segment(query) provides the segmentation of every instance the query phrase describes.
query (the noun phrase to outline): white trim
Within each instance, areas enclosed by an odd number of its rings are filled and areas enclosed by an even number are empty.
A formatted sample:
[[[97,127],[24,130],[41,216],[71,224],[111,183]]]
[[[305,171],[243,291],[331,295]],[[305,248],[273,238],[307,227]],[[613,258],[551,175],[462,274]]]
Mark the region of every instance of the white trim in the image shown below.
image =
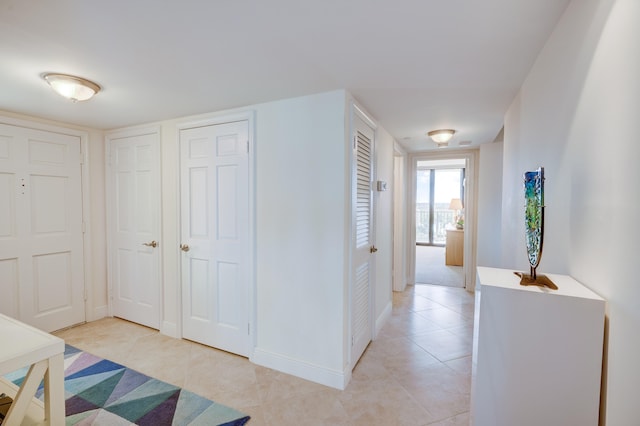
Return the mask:
[[[159,238],[158,255],[160,259],[158,263],[159,292],[158,297],[158,308],[159,328],[163,322],[164,314],[164,302],[163,247],[164,247],[162,229],[163,220],[162,209],[162,155],[161,146],[162,138],[161,139],[161,125],[137,126],[110,131],[106,132],[104,136],[105,148],[105,194],[106,204],[105,219],[106,225],[107,289],[107,310],[108,316],[113,316],[113,301],[112,263],[111,248],[113,247],[112,234],[112,228],[115,222],[112,207],[116,205],[113,199],[114,191],[112,179],[111,148],[111,141],[118,139],[127,138],[139,136],[156,135],[157,148],[158,174],[160,178],[159,186],[158,237]]]
[[[174,156],[175,168],[176,195],[175,210],[176,245],[173,249],[176,257],[177,263],[175,281],[176,285],[174,294],[176,318],[174,323],[169,322],[163,323],[162,333],[171,336],[182,339],[182,269],[181,252],[180,245],[182,244],[181,237],[181,181],[181,162],[180,139],[180,133],[183,128],[176,124],[175,129],[175,151],[176,155]],[[172,335],[171,331],[175,332]]]
[[[475,288],[476,266],[476,232],[478,161],[479,152],[476,148],[471,150],[454,150],[442,152],[422,152],[410,154],[409,171],[410,179],[407,186],[410,191],[407,216],[409,225],[408,251],[409,275],[408,280],[410,284],[415,284],[415,263],[416,249],[415,232],[416,186],[415,181],[417,161],[425,160],[461,158],[466,159],[465,219],[464,252],[463,269],[466,289],[472,293]]]
[[[250,359],[252,363],[259,365],[314,382],[340,390],[344,390],[350,379],[351,375],[350,366],[343,371],[330,369],[313,364],[308,362],[283,355],[265,350],[261,348],[255,348],[253,355]]]
[[[13,126],[22,127],[29,129],[45,131],[72,136],[80,137],[80,145],[82,162],[80,166],[81,172],[82,220],[84,224],[83,243],[83,277],[84,321],[90,321],[101,318],[100,313],[93,305],[93,298],[94,294],[92,282],[92,257],[91,242],[92,238],[90,222],[90,177],[88,131],[70,128],[59,125],[43,123],[40,122],[0,115],[0,123]]]
[[[391,317],[392,313],[392,301],[390,300],[385,307],[383,311],[376,320],[375,325],[375,336],[376,338],[383,327],[388,321]]]
[[[377,131],[378,126],[375,121],[371,118],[369,116],[364,110],[364,109],[359,106],[355,100],[351,100],[352,113],[353,112],[354,112],[361,118],[375,131]],[[353,120],[352,123],[353,125]]]
[[[407,156],[396,150],[393,157],[393,220],[393,231],[392,290],[400,292],[405,290],[407,283],[407,256],[406,251],[407,231],[406,233],[407,225],[405,211],[407,203]]]
[[[249,281],[248,286],[249,339],[248,344],[248,357],[252,358],[257,342],[257,302],[256,255],[256,149],[256,122],[254,110],[239,111],[241,112],[214,114],[202,118],[185,120],[176,124],[176,139],[178,156],[176,154],[177,168],[176,166],[178,184],[176,209],[177,227],[177,236],[180,244],[181,234],[181,191],[180,144],[180,131],[188,129],[210,126],[233,122],[248,121],[248,155],[249,213],[248,270]],[[177,287],[176,303],[177,321],[175,328],[175,337],[182,338],[182,262],[178,247],[175,247],[178,254],[178,276],[176,277]]]
[[[235,122],[248,120],[251,127],[254,121],[255,112],[251,109],[246,111],[227,114],[214,114],[209,117],[199,118],[194,120],[192,119],[178,122],[176,125],[177,131],[201,127],[204,127],[221,124]]]
[[[397,155],[405,156],[408,154],[404,147],[402,147],[395,139],[394,142],[394,156],[399,156]]]
[[[92,319],[87,321],[94,321],[109,316],[108,313],[108,305],[101,305],[103,306],[94,307],[93,314],[94,315]]]
[[[162,321],[161,322],[160,329],[160,333],[167,336],[180,339],[181,338],[181,334],[179,329],[178,328],[176,323],[171,322],[164,320]]]
[[[82,198],[82,203],[83,209],[82,218],[84,226],[83,233],[83,253],[84,257],[83,262],[84,266],[85,292],[85,321],[93,321],[104,317],[97,307],[94,306],[94,291],[92,275],[92,248],[91,239],[92,241],[90,214],[91,207],[90,198],[90,178],[89,153],[88,132],[83,132],[80,136],[81,142],[82,157],[81,172]]]

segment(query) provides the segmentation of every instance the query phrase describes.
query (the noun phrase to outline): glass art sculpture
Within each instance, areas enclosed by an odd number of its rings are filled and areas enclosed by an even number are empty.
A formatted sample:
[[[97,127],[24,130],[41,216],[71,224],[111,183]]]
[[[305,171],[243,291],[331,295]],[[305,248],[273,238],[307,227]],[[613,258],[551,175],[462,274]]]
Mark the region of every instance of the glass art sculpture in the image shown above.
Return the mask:
[[[517,273],[521,278],[520,285],[535,285],[547,287],[553,289],[557,289],[557,286],[546,276],[537,274],[536,270],[540,262],[543,245],[544,223],[544,168],[540,167],[538,170],[524,173],[525,208],[526,244],[530,269],[530,274]]]

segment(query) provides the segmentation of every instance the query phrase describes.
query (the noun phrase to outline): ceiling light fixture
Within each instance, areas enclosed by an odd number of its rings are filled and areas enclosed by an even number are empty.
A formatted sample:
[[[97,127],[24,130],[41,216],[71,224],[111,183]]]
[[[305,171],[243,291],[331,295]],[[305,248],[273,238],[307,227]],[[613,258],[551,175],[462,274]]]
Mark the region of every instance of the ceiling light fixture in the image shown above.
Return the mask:
[[[42,76],[45,81],[60,95],[75,102],[88,100],[100,91],[100,86],[93,82],[80,77],[70,75],[53,73],[47,73]]]
[[[444,147],[448,145],[448,143],[455,133],[455,130],[451,129],[441,129],[437,130],[431,131],[426,134],[440,147]]]

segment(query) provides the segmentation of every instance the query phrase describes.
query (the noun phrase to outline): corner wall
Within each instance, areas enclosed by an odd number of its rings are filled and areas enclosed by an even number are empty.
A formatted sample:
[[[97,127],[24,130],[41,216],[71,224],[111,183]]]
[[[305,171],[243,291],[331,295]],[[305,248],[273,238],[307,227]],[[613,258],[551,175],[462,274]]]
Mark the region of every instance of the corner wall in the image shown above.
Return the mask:
[[[607,300],[608,342],[605,352],[601,424],[628,425],[637,423],[637,386],[640,381],[638,362],[640,355],[640,288],[637,284],[640,234],[636,222],[640,214],[640,192],[637,187],[637,163],[640,156],[638,112],[640,108],[640,29],[636,22],[640,12],[640,3],[635,0],[573,0],[566,10],[506,115],[503,179],[502,267],[527,269],[522,228],[522,172],[545,166],[545,239],[540,271],[570,274]]]
[[[256,140],[256,213],[257,339],[253,362],[336,387],[342,387],[344,368],[343,326],[346,320],[344,314],[344,279],[348,258],[345,252],[345,238],[349,238],[345,201],[349,182],[346,158],[349,146],[345,138],[345,91],[335,91],[322,94],[284,100],[255,106],[257,135]]]
[[[478,178],[478,206],[477,249],[477,266],[498,267],[501,261],[501,254],[500,245],[495,242],[501,240],[502,181],[502,170],[503,142],[484,144],[480,146]]]
[[[387,182],[387,191],[376,191],[374,185],[374,205],[376,210],[375,227],[375,244],[378,249],[376,254],[375,285],[375,308],[374,312],[376,336],[391,315],[392,307],[392,294],[394,239],[394,145],[395,141],[385,129],[379,126],[376,135],[376,159],[375,180]]]

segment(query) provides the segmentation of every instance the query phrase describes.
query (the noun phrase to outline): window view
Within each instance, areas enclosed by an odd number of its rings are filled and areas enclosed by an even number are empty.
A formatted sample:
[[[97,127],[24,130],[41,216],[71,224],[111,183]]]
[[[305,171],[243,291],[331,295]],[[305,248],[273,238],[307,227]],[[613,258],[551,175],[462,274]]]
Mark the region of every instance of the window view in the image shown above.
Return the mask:
[[[446,232],[445,227],[449,224],[453,225],[457,212],[450,209],[451,200],[455,198],[463,199],[464,168],[421,168],[419,165],[417,173],[416,198],[416,243],[424,245],[444,245],[446,240]]]

